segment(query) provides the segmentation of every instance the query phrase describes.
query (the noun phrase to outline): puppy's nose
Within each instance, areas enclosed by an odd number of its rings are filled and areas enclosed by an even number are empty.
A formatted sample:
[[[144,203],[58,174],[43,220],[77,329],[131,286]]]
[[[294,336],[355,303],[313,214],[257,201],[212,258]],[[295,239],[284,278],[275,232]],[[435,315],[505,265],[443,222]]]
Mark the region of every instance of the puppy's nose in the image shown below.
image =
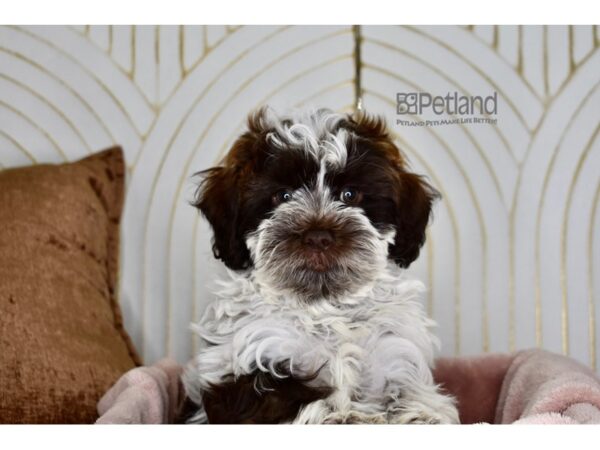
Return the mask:
[[[324,230],[307,230],[302,236],[302,243],[306,246],[316,249],[320,250],[324,250],[330,247],[334,243],[334,239],[333,235],[330,231]]]

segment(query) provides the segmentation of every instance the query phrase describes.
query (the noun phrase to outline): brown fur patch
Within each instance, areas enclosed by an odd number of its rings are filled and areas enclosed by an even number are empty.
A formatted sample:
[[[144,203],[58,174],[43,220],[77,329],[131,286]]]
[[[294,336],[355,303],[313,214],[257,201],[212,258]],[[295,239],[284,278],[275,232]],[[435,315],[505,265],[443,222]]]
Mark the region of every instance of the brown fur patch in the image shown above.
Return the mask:
[[[203,395],[203,405],[210,424],[273,424],[290,422],[296,417],[301,407],[330,395],[333,390],[329,387],[313,387],[306,384],[309,378],[296,378],[289,376],[282,378],[277,378],[263,372],[257,372],[235,378],[231,375],[228,381],[214,386]]]

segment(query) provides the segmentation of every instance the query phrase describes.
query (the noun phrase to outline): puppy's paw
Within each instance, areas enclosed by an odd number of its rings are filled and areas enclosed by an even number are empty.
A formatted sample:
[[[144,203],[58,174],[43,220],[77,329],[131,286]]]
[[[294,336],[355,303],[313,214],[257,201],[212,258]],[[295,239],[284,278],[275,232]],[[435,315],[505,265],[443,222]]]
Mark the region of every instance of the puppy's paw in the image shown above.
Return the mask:
[[[324,400],[318,400],[302,407],[299,413],[292,423],[295,424],[320,424],[324,423],[326,417],[332,414],[331,409],[327,402]]]
[[[388,422],[394,424],[456,424],[460,423],[457,409],[451,401],[438,402],[435,406],[421,403],[414,401],[405,402],[400,408],[395,408],[388,413]]]
[[[382,424],[387,423],[387,415],[385,412],[379,413],[366,413],[354,410],[348,411],[336,411],[326,400],[320,400],[304,406],[293,423],[298,424]]]
[[[386,413],[372,414],[368,414],[356,411],[351,411],[347,412],[333,412],[326,417],[323,423],[328,424],[383,424],[387,423],[386,417]]]

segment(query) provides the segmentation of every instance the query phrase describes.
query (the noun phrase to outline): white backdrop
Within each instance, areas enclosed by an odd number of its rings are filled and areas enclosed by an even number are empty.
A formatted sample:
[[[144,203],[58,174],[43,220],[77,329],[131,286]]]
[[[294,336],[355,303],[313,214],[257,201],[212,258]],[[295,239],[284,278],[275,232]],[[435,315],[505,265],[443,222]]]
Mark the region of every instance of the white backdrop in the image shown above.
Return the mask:
[[[424,302],[430,314],[438,321],[444,354],[470,354],[486,351],[503,351],[538,346],[571,355],[594,367],[598,356],[596,323],[600,323],[600,138],[600,29],[592,26],[361,27],[359,59],[354,52],[356,37],[351,27],[85,26],[77,27],[0,27],[0,167],[73,160],[118,142],[124,148],[128,165],[128,189],[122,230],[121,303],[129,332],[148,364],[166,354],[184,362],[198,346],[186,327],[199,316],[210,297],[210,285],[222,268],[211,259],[207,225],[188,204],[194,190],[192,174],[217,162],[241,128],[248,111],[266,102],[279,108],[309,105],[351,111],[354,105],[355,67],[359,68],[364,109],[387,116],[394,135],[417,171],[427,174],[442,194],[424,252],[410,270],[431,288]],[[476,96],[499,92],[498,125],[473,124],[423,128],[396,126],[395,95],[401,91],[454,92]]]

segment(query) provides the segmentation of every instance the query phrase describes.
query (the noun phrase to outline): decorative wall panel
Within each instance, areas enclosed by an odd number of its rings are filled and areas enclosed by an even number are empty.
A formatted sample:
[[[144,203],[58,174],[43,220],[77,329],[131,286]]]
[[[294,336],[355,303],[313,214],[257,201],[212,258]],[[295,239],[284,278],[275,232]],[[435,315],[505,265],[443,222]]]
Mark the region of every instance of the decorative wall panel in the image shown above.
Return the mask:
[[[467,354],[539,346],[569,354],[594,367],[598,354],[596,323],[600,323],[600,139],[600,59],[598,26],[359,27],[293,27],[145,26],[17,27],[0,27],[0,167],[73,160],[115,143],[123,145],[128,163],[128,189],[122,230],[121,301],[128,330],[148,363],[168,354],[183,362],[198,348],[187,325],[198,318],[209,299],[211,286],[223,268],[211,258],[208,226],[189,205],[195,189],[193,173],[217,162],[237,135],[249,110],[266,103],[281,109],[299,106],[322,106],[352,112],[358,93],[366,110],[387,116],[394,136],[417,170],[428,175],[442,193],[422,256],[410,270],[430,286],[425,307],[438,322],[444,354]],[[414,127],[397,124],[396,94],[400,92],[458,93],[468,95],[498,94],[497,122]]]

